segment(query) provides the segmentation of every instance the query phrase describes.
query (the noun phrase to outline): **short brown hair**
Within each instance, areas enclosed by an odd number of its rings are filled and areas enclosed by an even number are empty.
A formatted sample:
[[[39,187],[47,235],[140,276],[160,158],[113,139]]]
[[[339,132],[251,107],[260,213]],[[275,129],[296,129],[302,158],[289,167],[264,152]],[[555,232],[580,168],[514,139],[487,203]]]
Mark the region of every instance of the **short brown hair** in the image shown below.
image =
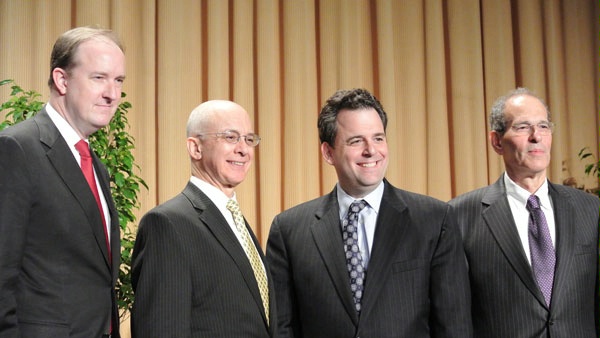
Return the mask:
[[[118,37],[113,31],[94,27],[87,26],[74,28],[62,34],[56,41],[51,54],[50,67],[50,75],[48,81],[48,85],[51,89],[54,83],[52,73],[55,68],[61,68],[68,72],[71,69],[76,65],[76,60],[75,58],[77,50],[80,44],[91,39],[98,38],[102,38],[107,39],[113,42],[123,51],[125,51]]]

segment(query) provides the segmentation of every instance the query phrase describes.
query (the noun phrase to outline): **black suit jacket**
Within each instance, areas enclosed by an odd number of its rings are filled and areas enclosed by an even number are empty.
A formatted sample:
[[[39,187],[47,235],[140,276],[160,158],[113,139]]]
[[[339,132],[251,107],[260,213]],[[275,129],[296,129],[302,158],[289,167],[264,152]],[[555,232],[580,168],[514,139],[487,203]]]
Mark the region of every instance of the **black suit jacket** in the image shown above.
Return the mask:
[[[569,187],[549,183],[549,195],[553,202],[556,230],[556,263],[552,303],[548,309],[538,287],[518,234],[507,198],[503,177],[492,185],[462,195],[449,202],[455,207],[468,261],[472,292],[473,316],[476,337],[504,338],[509,337],[594,338],[598,337],[598,233],[600,200],[595,196]]]
[[[114,336],[118,337],[118,323],[114,289],[118,272],[119,260],[120,245],[118,216],[110,194],[108,173],[93,153],[93,163],[110,211],[111,221],[112,264],[109,261],[101,217],[96,202],[76,160],[65,141],[45,111],[44,109],[34,117],[0,132],[0,337],[48,338],[75,337],[87,338],[98,337],[109,330],[110,320],[112,314]]]
[[[205,194],[189,182],[182,193],[148,212],[141,220],[133,253],[133,285],[135,292],[135,300],[132,315],[132,332],[134,338],[169,337],[184,338],[197,337],[266,338],[274,336],[273,327],[268,327],[259,291],[250,263],[234,233],[219,210]],[[271,281],[269,277],[270,297],[270,322],[274,324],[276,311]],[[249,227],[247,227],[263,260],[262,250]]]
[[[354,308],[342,239],[336,188],[329,194],[292,208],[276,216],[272,225],[267,247],[267,258],[274,278],[278,310],[278,324],[281,337],[329,338],[444,337],[468,338],[472,336],[468,278],[460,237],[448,205],[433,198],[397,189],[386,181],[376,226],[374,241],[365,282],[360,319]]]

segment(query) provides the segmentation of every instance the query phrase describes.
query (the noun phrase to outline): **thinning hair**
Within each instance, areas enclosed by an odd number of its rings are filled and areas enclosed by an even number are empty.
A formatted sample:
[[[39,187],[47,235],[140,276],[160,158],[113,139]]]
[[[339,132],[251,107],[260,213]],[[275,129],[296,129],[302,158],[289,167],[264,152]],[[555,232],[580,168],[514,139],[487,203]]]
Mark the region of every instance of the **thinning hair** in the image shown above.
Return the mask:
[[[50,65],[50,75],[48,81],[48,86],[53,89],[54,81],[52,73],[54,69],[59,68],[64,69],[67,73],[78,64],[77,55],[78,47],[83,43],[92,39],[103,39],[114,42],[124,53],[124,49],[122,44],[116,33],[110,30],[88,26],[74,28],[62,34],[56,41],[51,54]]]
[[[524,96],[524,95],[533,97],[539,100],[543,105],[547,113],[547,117],[550,122],[551,115],[548,107],[544,101],[537,95],[532,91],[527,88],[522,87],[518,87],[497,99],[492,106],[491,110],[490,119],[489,118],[491,130],[495,131],[503,135],[506,130],[506,113],[505,115],[506,103],[512,98],[518,96]]]

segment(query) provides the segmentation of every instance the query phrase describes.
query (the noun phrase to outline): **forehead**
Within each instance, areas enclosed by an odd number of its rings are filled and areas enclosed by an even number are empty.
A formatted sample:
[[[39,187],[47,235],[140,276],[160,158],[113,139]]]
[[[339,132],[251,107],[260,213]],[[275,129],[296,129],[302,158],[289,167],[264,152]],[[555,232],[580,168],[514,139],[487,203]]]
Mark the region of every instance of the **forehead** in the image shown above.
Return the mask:
[[[383,133],[383,123],[376,110],[372,108],[362,108],[354,110],[344,109],[340,110],[337,117],[337,122],[340,129],[343,129],[355,131],[367,131],[371,132],[374,130],[379,130]]]
[[[251,129],[251,124],[249,116],[243,108],[235,105],[231,105],[225,109],[219,109],[215,110],[210,119],[212,126],[220,130],[234,130],[238,131],[243,132],[247,131]]]
[[[523,120],[531,118],[542,119],[546,119],[548,114],[546,108],[542,102],[535,97],[528,95],[521,95],[510,98],[506,103],[505,113],[508,120]]]

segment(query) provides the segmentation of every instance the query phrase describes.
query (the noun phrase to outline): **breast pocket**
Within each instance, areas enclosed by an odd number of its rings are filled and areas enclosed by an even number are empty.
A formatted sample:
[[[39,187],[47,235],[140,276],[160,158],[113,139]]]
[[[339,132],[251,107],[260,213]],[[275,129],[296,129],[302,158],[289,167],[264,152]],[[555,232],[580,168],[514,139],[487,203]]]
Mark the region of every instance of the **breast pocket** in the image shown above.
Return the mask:
[[[585,244],[583,245],[579,245],[577,246],[575,251],[575,255],[590,255],[595,254],[596,256],[599,252],[599,248],[594,244]]]
[[[393,274],[393,280],[395,284],[393,288],[399,300],[412,304],[416,310],[424,306],[429,306],[429,275],[430,277],[429,261],[425,259],[414,259],[412,260],[400,261],[393,264],[392,268]]]

